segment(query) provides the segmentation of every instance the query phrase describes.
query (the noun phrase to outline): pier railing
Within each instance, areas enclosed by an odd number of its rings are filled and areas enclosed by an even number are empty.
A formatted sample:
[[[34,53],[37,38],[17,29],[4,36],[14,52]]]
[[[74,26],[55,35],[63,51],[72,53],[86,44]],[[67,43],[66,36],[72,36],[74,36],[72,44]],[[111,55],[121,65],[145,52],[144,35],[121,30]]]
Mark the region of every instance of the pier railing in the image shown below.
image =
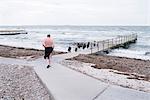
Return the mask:
[[[130,35],[118,36],[115,38],[105,40],[101,41],[86,42],[75,43],[76,47],[75,45],[75,51],[79,51],[77,49],[83,48],[84,50],[84,47],[88,49],[85,50],[90,49],[91,54],[92,53],[95,53],[99,51],[108,51],[108,50],[116,48],[129,46],[130,43],[135,43],[137,39],[137,34],[132,34]],[[89,44],[89,47],[87,47],[87,44]]]

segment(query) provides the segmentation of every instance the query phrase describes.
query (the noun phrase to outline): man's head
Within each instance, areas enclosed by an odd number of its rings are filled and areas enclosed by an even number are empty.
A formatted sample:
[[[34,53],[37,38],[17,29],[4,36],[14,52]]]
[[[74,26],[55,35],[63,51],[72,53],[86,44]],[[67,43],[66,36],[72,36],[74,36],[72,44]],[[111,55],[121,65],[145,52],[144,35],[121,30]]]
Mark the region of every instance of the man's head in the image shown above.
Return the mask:
[[[50,34],[48,34],[47,37],[50,37]]]

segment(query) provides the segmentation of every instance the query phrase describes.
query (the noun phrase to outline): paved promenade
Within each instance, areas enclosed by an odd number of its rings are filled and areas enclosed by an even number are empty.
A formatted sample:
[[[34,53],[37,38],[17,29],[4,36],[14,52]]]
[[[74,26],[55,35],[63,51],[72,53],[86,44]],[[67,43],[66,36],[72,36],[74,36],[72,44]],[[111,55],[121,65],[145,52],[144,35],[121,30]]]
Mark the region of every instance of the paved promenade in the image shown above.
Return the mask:
[[[38,65],[40,66],[35,67],[35,70],[39,76],[46,85],[53,95],[56,100],[134,100],[132,99],[139,100],[150,100],[150,93],[146,93],[144,92],[138,91],[131,89],[125,88],[118,86],[111,85],[100,81],[85,75],[81,73],[75,71],[57,63],[55,63],[56,59],[58,56],[57,56],[53,58],[54,62],[53,64],[52,62],[52,67],[48,69],[46,69],[46,65],[43,63],[43,65],[41,64]],[[69,54],[67,55],[63,55],[61,56],[59,55],[59,58],[66,58],[67,56],[70,57]],[[43,67],[44,65],[45,67]],[[41,66],[42,65],[42,68]]]

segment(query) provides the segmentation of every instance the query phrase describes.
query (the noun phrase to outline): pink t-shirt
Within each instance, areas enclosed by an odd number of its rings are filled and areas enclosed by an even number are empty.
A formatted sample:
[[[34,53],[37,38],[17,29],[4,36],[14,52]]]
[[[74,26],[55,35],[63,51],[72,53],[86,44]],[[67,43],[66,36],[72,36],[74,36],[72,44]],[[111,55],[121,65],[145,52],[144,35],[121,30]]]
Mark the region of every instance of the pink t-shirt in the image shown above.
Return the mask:
[[[51,37],[48,37],[44,39],[43,42],[44,47],[54,47],[53,40]]]

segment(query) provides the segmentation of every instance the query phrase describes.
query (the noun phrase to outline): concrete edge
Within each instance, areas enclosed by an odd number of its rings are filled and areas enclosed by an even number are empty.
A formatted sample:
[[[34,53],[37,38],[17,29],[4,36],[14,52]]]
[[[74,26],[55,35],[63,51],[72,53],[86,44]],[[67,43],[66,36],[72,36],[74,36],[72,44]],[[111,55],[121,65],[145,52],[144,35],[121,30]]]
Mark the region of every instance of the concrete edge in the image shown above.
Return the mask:
[[[49,96],[50,95],[49,99],[50,97],[50,100],[55,100],[55,99],[51,92],[47,87],[46,85],[38,75],[34,69],[33,67],[33,69],[36,75],[40,82],[48,92]]]

